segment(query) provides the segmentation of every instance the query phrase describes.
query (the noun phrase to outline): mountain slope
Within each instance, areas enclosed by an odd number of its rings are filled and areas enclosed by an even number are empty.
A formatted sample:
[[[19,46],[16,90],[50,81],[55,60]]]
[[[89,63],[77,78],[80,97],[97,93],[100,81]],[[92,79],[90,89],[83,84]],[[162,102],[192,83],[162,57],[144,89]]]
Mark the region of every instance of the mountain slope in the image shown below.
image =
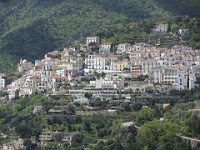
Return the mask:
[[[127,0],[123,1],[117,0],[61,0],[12,0],[8,1],[4,0],[0,0],[0,51],[6,54],[10,54],[13,56],[18,56],[13,60],[17,60],[21,57],[33,60],[41,57],[47,52],[55,49],[62,48],[74,43],[74,40],[78,40],[89,35],[94,35],[102,30],[102,31],[122,25],[122,26],[134,20],[141,20],[147,18],[151,18],[157,20],[165,20],[170,18],[174,12],[177,14],[182,14],[181,10],[176,10],[175,7],[171,7],[171,3],[168,3],[162,0],[163,3],[157,0]],[[194,0],[191,0],[191,5],[187,5],[189,9],[198,6],[193,4],[193,2],[198,3]],[[168,9],[167,5],[172,9]],[[0,64],[0,71],[2,68]]]

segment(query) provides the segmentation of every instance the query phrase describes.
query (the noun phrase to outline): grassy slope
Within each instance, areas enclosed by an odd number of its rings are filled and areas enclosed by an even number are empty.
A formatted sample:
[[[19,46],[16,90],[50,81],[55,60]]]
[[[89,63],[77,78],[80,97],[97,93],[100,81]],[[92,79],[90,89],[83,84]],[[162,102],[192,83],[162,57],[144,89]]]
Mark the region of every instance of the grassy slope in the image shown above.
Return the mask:
[[[98,0],[100,1],[92,0],[42,0],[8,0],[10,1],[0,0],[0,50],[7,54],[12,54],[12,56],[17,56],[17,59],[13,57],[13,60],[17,60],[21,57],[33,60],[44,55],[46,52],[51,51],[57,48],[61,48],[73,43],[73,41],[89,35],[94,35],[101,30],[106,30],[115,26],[119,26],[134,20],[148,18],[153,18],[159,20],[169,18],[171,14],[167,11],[165,11],[165,6],[167,5],[171,6],[170,3],[161,3],[157,0],[128,0],[124,1],[116,0]],[[0,71],[5,70],[5,67],[0,66]],[[0,65],[2,61],[0,57]],[[178,9],[177,13],[179,13]],[[9,68],[8,64],[7,68]]]

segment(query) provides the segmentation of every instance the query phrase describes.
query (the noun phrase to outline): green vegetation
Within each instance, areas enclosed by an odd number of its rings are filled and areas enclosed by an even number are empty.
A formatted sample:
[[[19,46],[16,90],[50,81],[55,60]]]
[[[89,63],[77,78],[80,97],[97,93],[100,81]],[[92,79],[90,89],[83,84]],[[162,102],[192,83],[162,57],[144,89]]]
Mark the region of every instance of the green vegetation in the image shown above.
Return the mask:
[[[8,54],[4,53],[0,55],[0,72],[1,72],[5,73],[10,74],[14,72],[14,70],[17,70],[17,62],[18,58]]]
[[[170,99],[166,100],[162,99],[167,103],[171,103],[169,107],[163,108],[161,99],[157,101],[156,96],[152,96],[155,100],[146,101],[146,102],[136,100],[139,97],[134,97],[129,103],[101,101],[101,99],[97,98],[89,104],[97,110],[99,109],[114,108],[118,110],[116,113],[104,113],[100,112],[87,115],[84,111],[89,112],[85,104],[76,104],[76,106],[66,103],[66,101],[71,101],[72,97],[65,97],[61,96],[51,97],[47,97],[36,94],[29,97],[20,98],[14,103],[2,103],[0,106],[0,131],[7,135],[10,138],[4,139],[0,139],[0,143],[9,142],[13,135],[23,138],[28,149],[37,150],[54,149],[67,149],[74,150],[87,148],[97,150],[103,149],[107,150],[111,149],[120,150],[130,150],[134,149],[141,150],[146,149],[153,150],[170,149],[168,150],[179,149],[187,150],[191,148],[190,144],[185,140],[179,137],[178,135],[182,135],[198,139],[200,134],[200,119],[199,112],[192,109],[198,108],[200,93],[199,95],[200,86],[192,90],[182,91],[178,94],[180,96],[179,99],[171,101]],[[63,134],[59,134],[53,137],[53,141],[49,142],[48,146],[44,147],[39,144],[39,136],[42,131],[65,132],[75,131],[80,132],[80,135],[74,137],[70,144],[62,141]],[[50,113],[49,110],[61,106],[65,106],[60,113]],[[33,113],[34,106],[43,106],[43,111]],[[122,123],[131,121],[133,124],[129,126],[123,126]],[[75,112],[80,110],[84,113],[75,115]],[[165,120],[160,120],[161,117]],[[86,95],[90,96],[88,92]],[[35,139],[36,143],[32,140]]]
[[[133,43],[139,41],[147,41],[151,28],[155,26],[155,22],[162,21],[169,22],[173,24],[174,22],[181,27],[181,25],[176,23],[173,18],[176,16],[188,15],[192,19],[196,17],[196,26],[183,22],[183,26],[191,28],[191,38],[187,42],[192,46],[199,48],[199,23],[198,19],[199,15],[199,1],[195,0],[183,0],[185,1],[177,0],[173,1],[155,0],[128,0],[123,2],[118,0],[100,0],[102,1],[86,0],[81,1],[75,0],[66,1],[62,0],[53,1],[55,0],[27,0],[29,1],[11,0],[8,1],[0,0],[0,51],[8,55],[9,53],[8,62],[5,66],[2,56],[0,58],[0,71],[10,73],[13,68],[16,67],[16,63],[21,57],[32,60],[40,58],[47,52],[50,51],[73,45],[75,40],[83,42],[85,37],[89,35],[100,35],[103,39],[103,41],[110,41],[115,43],[124,42],[128,42]],[[6,70],[6,68],[12,68],[12,69]]]

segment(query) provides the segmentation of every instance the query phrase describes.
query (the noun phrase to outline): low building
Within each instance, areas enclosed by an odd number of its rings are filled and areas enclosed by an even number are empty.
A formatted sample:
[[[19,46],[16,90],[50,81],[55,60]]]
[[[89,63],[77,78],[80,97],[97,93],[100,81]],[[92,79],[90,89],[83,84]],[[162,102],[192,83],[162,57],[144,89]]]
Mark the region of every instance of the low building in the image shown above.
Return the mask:
[[[87,104],[89,104],[89,99],[85,97],[82,95],[76,95],[76,98],[74,99],[74,103]]]
[[[17,150],[17,148],[13,145],[15,144],[9,143],[7,144],[3,144],[3,150]]]
[[[66,141],[70,143],[71,145],[71,142],[74,136],[80,134],[79,132],[66,132],[68,133],[64,132],[42,132],[40,136],[39,135],[39,139],[41,143],[41,145],[45,146],[48,145],[49,142],[52,141],[56,140],[56,137],[60,136],[61,138],[62,136],[62,141],[64,142]]]
[[[57,58],[57,56],[61,53],[58,51],[51,51],[53,52],[48,52],[48,53],[44,55],[44,59],[47,60],[53,60]]]
[[[168,32],[169,28],[169,25],[166,23],[160,23],[156,24],[156,26],[155,31],[158,32]]]
[[[25,150],[24,141],[21,139],[17,139],[19,140],[13,140],[13,141],[9,143],[3,144],[3,150]]]
[[[124,79],[121,79],[117,77],[116,78],[113,76],[108,76],[108,75],[104,78],[96,79],[95,84],[95,88],[98,89],[124,89]]]
[[[100,37],[96,36],[94,37],[87,37],[86,41],[86,45],[90,45],[88,44],[93,43],[100,44],[101,42],[101,41]]]
[[[42,112],[43,108],[43,106],[34,106],[33,114],[34,112],[34,114]]]
[[[178,32],[179,35],[183,37],[188,36],[189,36],[189,29],[179,29]]]

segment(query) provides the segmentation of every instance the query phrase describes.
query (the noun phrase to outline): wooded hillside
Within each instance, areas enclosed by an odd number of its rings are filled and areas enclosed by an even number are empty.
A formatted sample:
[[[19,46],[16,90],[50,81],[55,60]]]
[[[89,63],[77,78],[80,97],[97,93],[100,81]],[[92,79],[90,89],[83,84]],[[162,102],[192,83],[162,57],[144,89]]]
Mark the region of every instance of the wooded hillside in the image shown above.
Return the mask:
[[[145,19],[149,19],[153,21],[171,20],[172,17],[176,15],[187,15],[198,18],[200,14],[200,2],[197,0],[176,0],[174,1],[170,0],[166,1],[162,0],[128,0],[124,1],[114,0],[67,0],[24,0],[0,0],[0,50],[4,55],[8,54],[12,57],[9,64],[6,68],[10,68],[20,57],[33,60],[42,57],[46,52],[65,47],[74,44],[74,40],[80,40],[89,35],[95,35],[101,32],[107,31],[112,28],[117,29],[126,25],[131,22],[141,22]],[[146,29],[142,28],[141,38],[145,38],[151,26],[147,26]],[[0,65],[0,72],[6,70],[4,65]],[[0,57],[0,64],[5,60]]]

